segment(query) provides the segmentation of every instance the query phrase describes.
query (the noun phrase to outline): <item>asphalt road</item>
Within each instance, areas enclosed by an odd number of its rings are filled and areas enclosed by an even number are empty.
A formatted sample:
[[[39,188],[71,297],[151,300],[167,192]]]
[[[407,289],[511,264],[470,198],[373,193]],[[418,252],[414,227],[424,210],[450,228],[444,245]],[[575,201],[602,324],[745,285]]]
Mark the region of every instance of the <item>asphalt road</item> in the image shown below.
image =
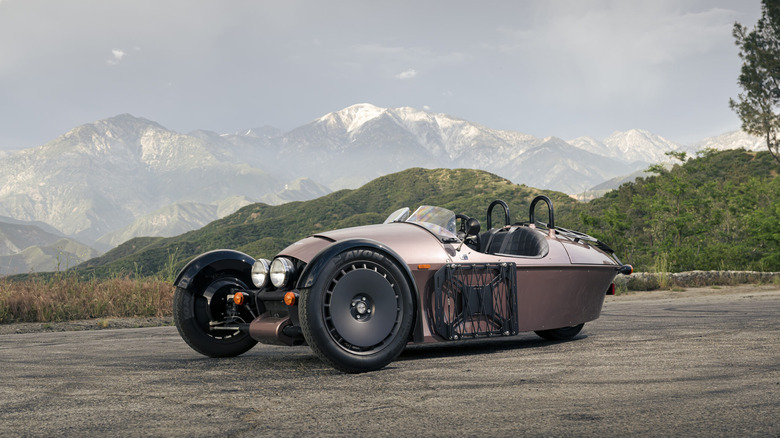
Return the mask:
[[[646,293],[608,299],[600,319],[586,325],[583,333],[570,342],[552,343],[528,334],[509,339],[409,347],[396,362],[381,371],[358,375],[344,375],[322,364],[306,347],[276,347],[259,345],[240,358],[208,359],[189,349],[173,327],[50,333],[0,335],[0,436],[391,436],[780,436],[780,287],[765,286],[691,293]]]

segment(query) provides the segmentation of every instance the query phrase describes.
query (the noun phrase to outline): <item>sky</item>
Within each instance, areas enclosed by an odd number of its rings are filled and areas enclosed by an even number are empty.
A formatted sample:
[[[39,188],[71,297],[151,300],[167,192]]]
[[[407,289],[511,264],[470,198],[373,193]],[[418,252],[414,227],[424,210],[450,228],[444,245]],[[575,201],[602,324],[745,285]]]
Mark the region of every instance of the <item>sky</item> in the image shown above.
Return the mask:
[[[511,130],[540,137],[555,136],[567,140],[586,135],[601,140],[615,131],[643,129],[684,144],[741,128],[738,118],[727,105],[741,91],[736,83],[741,64],[731,31],[735,21],[753,28],[760,15],[760,0],[621,0],[471,1],[451,0],[335,1],[261,0],[0,0],[0,151],[39,146],[80,125],[126,113],[149,119],[182,134],[201,129],[225,134],[269,125],[286,131],[353,104],[368,103],[381,107],[410,107],[451,115],[495,129]]]

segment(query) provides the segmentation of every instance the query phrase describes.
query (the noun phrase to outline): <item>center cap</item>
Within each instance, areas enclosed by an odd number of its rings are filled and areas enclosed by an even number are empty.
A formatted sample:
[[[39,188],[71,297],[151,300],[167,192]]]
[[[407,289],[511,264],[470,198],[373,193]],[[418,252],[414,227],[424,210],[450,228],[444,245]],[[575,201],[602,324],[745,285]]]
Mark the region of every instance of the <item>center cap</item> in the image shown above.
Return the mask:
[[[358,320],[362,321],[366,321],[370,317],[372,304],[367,296],[362,294],[360,294],[351,300],[351,310],[352,316]]]

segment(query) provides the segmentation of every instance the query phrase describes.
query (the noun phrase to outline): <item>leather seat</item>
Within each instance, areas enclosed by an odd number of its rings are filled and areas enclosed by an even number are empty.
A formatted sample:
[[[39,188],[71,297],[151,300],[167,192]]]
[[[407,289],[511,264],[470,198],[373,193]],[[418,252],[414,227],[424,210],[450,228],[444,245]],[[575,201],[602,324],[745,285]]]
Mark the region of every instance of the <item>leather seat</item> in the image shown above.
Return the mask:
[[[503,228],[490,230],[480,236],[481,252],[492,254],[502,254],[515,256],[536,257],[545,257],[549,251],[549,246],[543,233],[537,230],[523,226],[512,226]]]

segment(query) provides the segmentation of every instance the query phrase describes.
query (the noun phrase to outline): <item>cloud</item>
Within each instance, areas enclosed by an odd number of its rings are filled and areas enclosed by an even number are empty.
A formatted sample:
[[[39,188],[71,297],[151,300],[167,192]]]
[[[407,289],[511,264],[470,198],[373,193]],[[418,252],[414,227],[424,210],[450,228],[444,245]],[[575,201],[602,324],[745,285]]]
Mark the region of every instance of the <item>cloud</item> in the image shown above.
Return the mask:
[[[114,48],[111,52],[112,52],[113,58],[110,59],[106,62],[110,65],[116,65],[122,60],[125,55],[125,53],[123,50]]]
[[[417,71],[413,69],[408,69],[396,75],[396,79],[404,80],[413,78],[417,75]]]
[[[734,44],[731,40],[731,28],[737,15],[735,11],[713,7],[702,10],[681,10],[675,2],[628,2],[584,3],[571,1],[552,5],[548,3],[536,10],[535,20],[531,25],[512,28],[498,27],[497,32],[503,39],[496,49],[505,55],[507,60],[543,86],[536,88],[548,90],[562,101],[571,102],[573,95],[579,95],[590,104],[596,101],[606,102],[612,99],[623,99],[628,95],[648,101],[655,99],[673,85],[680,72],[698,68],[705,63],[705,57]]]

